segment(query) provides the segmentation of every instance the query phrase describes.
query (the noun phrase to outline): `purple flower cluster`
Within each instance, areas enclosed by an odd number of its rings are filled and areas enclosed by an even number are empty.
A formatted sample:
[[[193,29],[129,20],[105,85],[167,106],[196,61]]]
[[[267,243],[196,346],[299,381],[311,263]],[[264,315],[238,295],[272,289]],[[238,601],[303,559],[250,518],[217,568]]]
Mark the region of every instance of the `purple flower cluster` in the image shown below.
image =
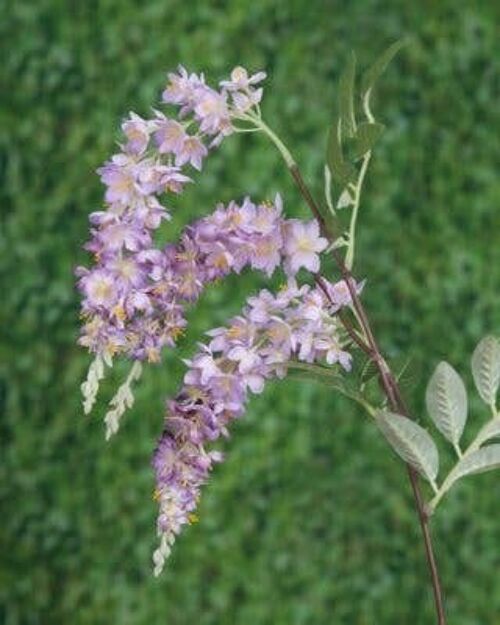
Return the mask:
[[[159,573],[175,539],[181,528],[192,519],[200,494],[200,488],[206,481],[212,466],[223,458],[220,453],[206,450],[205,445],[227,434],[227,424],[243,414],[249,393],[261,393],[267,380],[274,377],[282,378],[293,360],[309,363],[325,362],[331,365],[337,363],[347,371],[351,367],[351,356],[345,349],[346,341],[342,338],[338,319],[331,313],[350,303],[342,283],[331,284],[323,280],[328,296],[322,288],[298,287],[293,279],[276,296],[264,289],[257,297],[251,297],[241,316],[235,317],[228,327],[218,328],[208,333],[211,339],[188,364],[189,369],[184,378],[183,388],[174,400],[168,401],[165,428],[154,455],[153,464],[156,477],[156,495],[159,502],[158,532],[161,538],[159,547],[154,553],[155,573]]]
[[[319,254],[328,244],[320,235],[316,221],[305,223],[295,220],[287,220],[282,217],[281,198],[277,196],[274,203],[255,204],[247,197],[241,206],[232,201],[227,207],[220,205],[211,215],[195,222],[186,228],[177,244],[170,244],[161,250],[146,246],[151,240],[143,241],[137,233],[130,235],[130,247],[125,243],[117,248],[108,241],[116,229],[105,220],[104,227],[95,229],[92,243],[101,260],[93,270],[80,269],[79,285],[84,295],[83,309],[86,319],[80,343],[97,353],[123,353],[135,359],[158,362],[163,346],[173,346],[186,324],[184,313],[186,305],[197,300],[206,285],[232,272],[240,272],[247,266],[264,272],[270,276],[279,265],[283,264],[288,274],[293,276],[302,267],[315,270],[319,268]]]
[[[254,87],[267,77],[264,72],[259,72],[249,77],[247,70],[241,67],[234,68],[231,74],[230,80],[220,81],[220,90],[215,90],[206,84],[203,75],[190,74],[181,66],[178,73],[169,73],[169,83],[162,95],[163,101],[180,107],[180,118],[192,117],[199,126],[200,132],[211,137],[211,146],[220,144],[224,137],[234,132],[232,119],[239,117],[260,104],[263,89]]]
[[[169,81],[163,95],[163,102],[180,107],[178,119],[170,118],[157,110],[153,119],[146,120],[133,113],[122,125],[125,141],[120,152],[98,170],[106,189],[105,195],[106,209],[91,214],[91,239],[85,246],[95,257],[93,268],[78,267],[79,287],[83,295],[82,314],[84,321],[80,343],[107,361],[115,354],[124,354],[134,359],[158,361],[162,347],[173,345],[185,326],[184,310],[186,303],[195,301],[206,284],[233,271],[239,272],[247,265],[271,274],[282,260],[289,274],[294,274],[300,267],[319,268],[318,253],[326,247],[326,241],[320,237],[316,223],[287,222],[280,216],[281,202],[278,198],[274,205],[255,205],[247,198],[241,207],[231,202],[227,208],[220,206],[211,217],[199,221],[185,231],[179,243],[160,250],[154,246],[153,233],[170,214],[159,199],[166,193],[180,193],[190,179],[181,169],[188,164],[199,170],[210,146],[216,145],[232,131],[231,119],[258,105],[263,90],[254,86],[265,78],[263,71],[251,76],[241,66],[234,69],[229,80],[220,82],[220,91],[206,85],[203,75],[189,74],[182,66],[177,73],[169,74]]]
[[[197,300],[206,285],[229,274],[249,267],[270,276],[278,267],[284,268],[289,285],[275,296],[265,290],[249,300],[241,316],[234,318],[229,327],[210,331],[210,341],[190,362],[182,390],[168,405],[166,425],[153,459],[160,510],[158,521],[160,544],[154,555],[155,573],[160,571],[180,528],[191,520],[202,486],[214,464],[222,459],[219,452],[205,450],[205,445],[227,434],[227,425],[243,413],[249,394],[262,392],[266,379],[284,376],[293,361],[336,363],[348,371],[351,361],[335,313],[352,302],[344,283],[322,283],[323,288],[297,287],[294,277],[301,268],[317,273],[320,268],[319,254],[328,247],[315,220],[307,222],[283,218],[281,198],[277,196],[273,203],[254,204],[248,197],[240,204],[230,202],[185,228],[178,241],[159,249],[154,240],[155,231],[171,216],[162,199],[165,194],[179,194],[190,181],[186,167],[201,170],[208,152],[230,134],[260,121],[263,71],[252,75],[239,66],[215,89],[207,85],[203,75],[189,73],[182,66],[177,73],[171,73],[162,97],[163,103],[178,108],[173,118],[157,110],[149,120],[132,113],[122,124],[124,139],[120,152],[97,170],[105,187],[105,209],[91,214],[91,239],[84,247],[95,256],[92,268],[77,268],[78,286],[83,295],[82,310],[83,325],[80,343],[96,355],[82,388],[86,413],[92,408],[105,365],[110,365],[112,356],[122,354],[135,361],[130,374],[110,404],[106,420],[108,436],[117,430],[121,414],[134,402],[130,384],[140,376],[141,361],[159,362],[163,346],[173,346],[186,325],[185,308]]]

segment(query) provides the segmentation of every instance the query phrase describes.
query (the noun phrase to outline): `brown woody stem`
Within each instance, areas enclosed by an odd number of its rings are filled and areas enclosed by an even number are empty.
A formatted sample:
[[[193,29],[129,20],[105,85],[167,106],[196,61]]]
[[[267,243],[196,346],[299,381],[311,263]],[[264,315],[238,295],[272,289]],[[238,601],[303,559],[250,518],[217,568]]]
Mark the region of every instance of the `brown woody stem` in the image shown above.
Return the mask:
[[[374,337],[366,312],[357,292],[354,278],[338,251],[333,249],[332,254],[351,295],[352,303],[366,339],[366,343],[359,338],[354,329],[345,318],[341,319],[349,335],[369,356],[377,367],[382,387],[392,410],[397,413],[409,416],[408,410],[403,399],[398,383],[383,356]],[[446,625],[446,618],[443,594],[429,526],[429,519],[421,491],[418,474],[411,466],[407,465],[410,482],[422,533],[427,561],[431,579],[437,618],[437,625]],[[323,235],[332,242],[336,239],[330,230],[318,206],[304,180],[298,167],[295,163],[291,163],[288,168],[302,196],[319,224]],[[325,292],[325,287],[319,278],[318,283]]]

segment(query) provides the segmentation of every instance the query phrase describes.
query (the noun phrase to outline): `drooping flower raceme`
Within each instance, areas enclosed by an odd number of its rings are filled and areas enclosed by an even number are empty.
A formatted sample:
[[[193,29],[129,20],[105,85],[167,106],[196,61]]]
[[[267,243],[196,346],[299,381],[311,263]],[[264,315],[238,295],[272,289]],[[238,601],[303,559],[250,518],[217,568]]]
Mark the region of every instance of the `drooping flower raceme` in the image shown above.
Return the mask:
[[[293,361],[337,363],[345,370],[350,370],[351,355],[345,350],[345,344],[337,318],[331,314],[332,303],[321,288],[299,287],[293,280],[275,296],[265,289],[257,297],[250,297],[241,315],[232,319],[228,327],[218,328],[209,332],[210,340],[188,364],[189,369],[184,378],[184,385],[174,400],[168,401],[164,432],[155,451],[153,462],[156,478],[156,494],[160,508],[157,527],[161,543],[154,555],[155,573],[159,574],[179,530],[191,519],[200,495],[200,488],[206,481],[213,465],[222,459],[221,453],[205,449],[206,445],[222,436],[227,436],[229,423],[244,413],[249,394],[262,392],[265,382],[274,377],[282,378]],[[333,293],[339,286],[324,282]]]
[[[227,435],[227,424],[243,414],[249,394],[261,392],[267,379],[283,376],[294,362],[310,363],[321,362],[350,370],[350,355],[335,313],[352,302],[341,283],[322,282],[322,287],[296,286],[295,277],[300,268],[316,273],[321,269],[319,256],[328,244],[315,220],[307,222],[284,218],[279,194],[273,202],[255,203],[246,197],[243,202],[217,206],[215,211],[186,227],[177,242],[159,248],[154,241],[155,231],[171,216],[163,198],[180,193],[191,180],[189,168],[200,171],[210,150],[235,131],[259,128],[263,71],[252,75],[239,66],[215,89],[207,85],[203,75],[188,73],[182,66],[177,73],[171,73],[162,97],[163,103],[178,108],[173,117],[157,109],[149,120],[132,113],[122,124],[124,139],[120,152],[112,156],[98,171],[105,188],[105,209],[91,214],[91,239],[84,247],[95,256],[93,266],[77,268],[78,286],[83,296],[81,344],[96,355],[83,388],[85,413],[91,410],[106,363],[110,366],[113,355],[123,355],[135,363],[113,399],[105,419],[108,437],[116,431],[122,413],[133,404],[132,383],[140,377],[143,361],[159,362],[164,346],[173,347],[186,325],[185,308],[196,301],[207,284],[249,266],[270,276],[279,266],[284,269],[289,285],[275,296],[266,290],[248,300],[245,310],[227,326],[210,332],[210,340],[189,363],[181,392],[168,404],[165,427],[153,459],[160,510],[157,526],[161,544],[154,554],[155,573],[160,571],[178,532],[192,517],[201,489],[214,463],[223,459],[219,452],[207,448],[210,442]]]

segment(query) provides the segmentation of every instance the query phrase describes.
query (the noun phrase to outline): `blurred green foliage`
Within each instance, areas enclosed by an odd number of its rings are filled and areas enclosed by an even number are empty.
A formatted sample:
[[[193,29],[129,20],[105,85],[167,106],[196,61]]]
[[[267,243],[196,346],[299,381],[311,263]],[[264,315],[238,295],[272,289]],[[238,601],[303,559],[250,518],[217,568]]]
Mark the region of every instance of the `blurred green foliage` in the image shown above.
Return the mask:
[[[388,129],[379,145],[368,179],[359,235],[357,275],[369,277],[364,297],[385,350],[394,355],[409,354],[424,373],[412,395],[415,411],[422,411],[423,384],[432,367],[444,356],[469,378],[468,359],[474,344],[485,332],[498,332],[500,321],[499,171],[500,87],[499,11],[494,2],[366,0],[362,2],[287,0],[232,1],[128,0],[2,1],[0,142],[2,227],[0,238],[1,269],[0,470],[0,622],[9,625],[149,625],[153,623],[210,625],[397,624],[428,625],[434,620],[419,532],[404,470],[359,410],[318,386],[288,382],[272,385],[252,403],[247,418],[235,426],[226,463],[217,469],[200,505],[200,522],[181,537],[165,574],[156,581],[149,572],[156,510],[149,458],[161,426],[164,397],[178,386],[183,365],[172,353],[161,367],[149,368],[140,385],[137,402],[115,441],[103,441],[103,399],[91,419],[82,417],[78,388],[90,358],[74,345],[78,331],[78,298],[74,290],[73,267],[86,258],[79,248],[87,236],[87,214],[100,205],[102,189],[94,170],[113,151],[119,120],[131,109],[146,115],[164,83],[166,71],[180,62],[217,80],[237,64],[269,71],[264,116],[288,141],[316,192],[321,192],[325,133],[332,114],[336,80],[351,47],[366,66],[392,40],[411,32],[415,40],[394,62],[377,89],[374,108]],[[453,625],[500,623],[500,531],[497,474],[465,481],[447,500],[433,526]],[[248,193],[261,198],[282,191],[289,215],[308,215],[275,152],[259,137],[234,137],[210,158],[199,182],[177,201],[175,228],[216,204]],[[237,311],[245,296],[264,282],[250,273],[211,289],[191,316],[192,326],[180,352],[191,353],[193,340]],[[105,385],[104,399],[109,399],[125,370],[119,365]],[[477,403],[472,423],[483,417]]]

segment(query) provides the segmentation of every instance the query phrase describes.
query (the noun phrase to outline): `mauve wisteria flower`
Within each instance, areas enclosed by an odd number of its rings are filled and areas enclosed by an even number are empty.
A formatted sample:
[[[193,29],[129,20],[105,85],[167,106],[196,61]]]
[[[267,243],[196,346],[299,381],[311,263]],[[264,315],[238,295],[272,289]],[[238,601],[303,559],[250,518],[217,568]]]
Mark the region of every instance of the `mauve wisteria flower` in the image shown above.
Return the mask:
[[[230,80],[224,80],[220,82],[220,86],[232,92],[237,91],[244,91],[263,81],[267,76],[265,72],[261,71],[249,76],[248,72],[245,68],[238,66],[231,71]]]
[[[164,102],[181,106],[181,114],[182,116],[193,111],[197,98],[197,94],[200,89],[206,88],[204,77],[193,73],[189,74],[184,67],[179,66],[178,73],[172,72],[168,74],[169,81],[165,89],[162,94],[162,99]]]
[[[211,135],[227,132],[230,132],[231,125],[228,105],[227,96],[224,92],[220,93],[210,88],[200,89],[199,97],[194,108],[195,117],[200,123],[200,127],[201,131]]]
[[[208,150],[199,137],[194,135],[192,136],[187,136],[175,156],[175,162],[176,166],[181,167],[189,162],[196,170],[201,171],[203,159],[207,156]]]
[[[320,264],[318,254],[328,247],[328,240],[320,236],[319,224],[315,220],[307,223],[304,223],[297,220],[291,220],[287,226],[288,231],[287,234],[286,251],[288,255],[287,266],[291,274],[295,273],[302,267],[310,271],[315,273],[319,271]]]
[[[221,87],[231,93],[233,106],[238,113],[244,113],[253,107],[258,105],[262,99],[263,89],[261,88],[255,89],[254,86],[266,78],[266,72],[258,72],[250,76],[245,68],[241,67],[235,67],[232,72],[230,81],[220,81]]]
[[[345,370],[350,370],[351,356],[345,349],[346,340],[341,331],[337,318],[329,313],[330,303],[321,288],[299,287],[292,279],[287,286],[275,295],[264,289],[257,297],[251,297],[241,315],[233,319],[228,326],[209,331],[209,345],[202,345],[197,355],[187,363],[189,369],[184,377],[184,385],[174,400],[168,402],[164,431],[159,441],[153,460],[156,482],[156,497],[159,503],[158,529],[160,545],[154,554],[155,574],[159,574],[170,551],[176,536],[184,525],[190,522],[200,496],[201,488],[208,478],[214,463],[221,461],[221,454],[205,450],[206,444],[228,435],[228,424],[244,414],[249,395],[262,392],[266,381],[272,378],[284,376],[291,361],[338,363]],[[310,309],[313,303],[322,314],[310,315]],[[324,281],[327,286],[335,290],[336,286]]]
[[[334,284],[325,282],[323,286],[326,290],[331,304],[331,312],[337,312],[341,307],[351,306],[352,302],[352,297],[348,286],[345,280],[342,280]],[[358,295],[362,292],[364,285],[364,281],[356,284],[352,282],[353,288]]]
[[[124,121],[121,127],[123,132],[127,139],[127,142],[124,146],[125,153],[126,152],[137,155],[143,154],[148,146],[150,135],[154,127],[154,122],[145,120],[133,112],[130,112],[130,118]]]

